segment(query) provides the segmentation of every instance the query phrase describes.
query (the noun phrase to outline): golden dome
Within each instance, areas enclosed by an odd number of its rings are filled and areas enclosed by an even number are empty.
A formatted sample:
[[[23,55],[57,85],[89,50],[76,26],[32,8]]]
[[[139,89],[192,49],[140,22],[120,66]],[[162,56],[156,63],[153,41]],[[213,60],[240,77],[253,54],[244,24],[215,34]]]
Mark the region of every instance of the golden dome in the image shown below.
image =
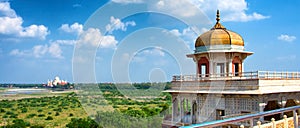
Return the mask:
[[[217,22],[212,29],[206,32],[198,37],[195,43],[195,47],[205,46],[216,45],[233,45],[244,46],[244,41],[242,37],[238,34],[229,30],[228,30],[220,23],[219,22],[220,19],[219,14],[219,9],[217,12],[217,19],[216,17]]]

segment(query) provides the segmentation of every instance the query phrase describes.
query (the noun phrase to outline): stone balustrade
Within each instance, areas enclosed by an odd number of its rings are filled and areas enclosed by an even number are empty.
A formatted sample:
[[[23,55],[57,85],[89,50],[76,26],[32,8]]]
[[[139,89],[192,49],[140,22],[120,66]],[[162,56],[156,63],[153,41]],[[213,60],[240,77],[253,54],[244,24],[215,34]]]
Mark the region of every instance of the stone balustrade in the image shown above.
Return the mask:
[[[300,79],[300,72],[285,72],[267,71],[255,71],[253,72],[248,72],[230,73],[212,74],[207,74],[189,75],[179,75],[173,76],[172,82],[173,81],[198,81],[217,80],[236,80],[255,79],[277,79],[281,80],[292,79]]]

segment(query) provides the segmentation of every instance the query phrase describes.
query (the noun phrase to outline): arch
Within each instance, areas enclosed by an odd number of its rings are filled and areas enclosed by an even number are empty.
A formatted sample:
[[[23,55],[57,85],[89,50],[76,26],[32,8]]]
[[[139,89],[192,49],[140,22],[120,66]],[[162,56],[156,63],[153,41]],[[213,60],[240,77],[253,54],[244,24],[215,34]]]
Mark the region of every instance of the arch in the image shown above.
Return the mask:
[[[209,62],[207,58],[205,57],[201,57],[199,61],[198,62],[198,74],[200,74],[200,77],[208,77],[209,71]]]
[[[286,102],[286,103],[284,107],[285,108],[295,106],[299,105],[298,104],[294,99],[288,99]],[[293,116],[293,112],[292,111],[290,112],[286,112],[283,114],[288,116],[286,117],[292,117]],[[300,111],[296,112],[299,113],[299,112]]]
[[[197,115],[198,117],[197,112],[198,106],[195,100],[192,105],[192,111],[193,115],[192,116],[192,122],[194,125],[197,121]]]
[[[268,101],[266,107],[265,105],[264,111],[268,111],[282,108],[279,106],[279,105],[277,100],[271,100],[273,101]],[[276,119],[274,120],[279,120],[280,118],[280,114],[274,114],[276,115],[266,116],[263,118],[266,120],[271,121],[272,118]]]
[[[237,56],[235,56],[232,60],[232,72],[234,76],[241,76],[242,74],[241,75],[242,71],[242,60]]]

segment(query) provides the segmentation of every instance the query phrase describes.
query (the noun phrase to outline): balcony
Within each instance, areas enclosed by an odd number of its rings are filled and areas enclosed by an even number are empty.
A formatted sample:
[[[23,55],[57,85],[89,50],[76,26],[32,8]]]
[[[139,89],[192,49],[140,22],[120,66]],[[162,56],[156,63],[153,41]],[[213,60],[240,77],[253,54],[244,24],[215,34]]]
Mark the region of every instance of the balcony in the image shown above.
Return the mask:
[[[231,73],[213,74],[207,74],[189,75],[181,75],[173,76],[172,82],[192,81],[198,81],[217,80],[253,80],[257,79],[264,80],[300,80],[300,72],[285,72],[267,71],[256,71],[254,72],[247,72]]]
[[[253,72],[242,72],[235,74],[230,73],[224,74],[216,74],[194,75],[189,75],[173,76],[172,84],[171,89],[164,92],[174,93],[178,92],[191,93],[204,93],[213,92],[217,93],[221,91],[222,93],[235,94],[267,94],[272,93],[291,92],[300,91],[300,72],[286,72],[257,71]]]

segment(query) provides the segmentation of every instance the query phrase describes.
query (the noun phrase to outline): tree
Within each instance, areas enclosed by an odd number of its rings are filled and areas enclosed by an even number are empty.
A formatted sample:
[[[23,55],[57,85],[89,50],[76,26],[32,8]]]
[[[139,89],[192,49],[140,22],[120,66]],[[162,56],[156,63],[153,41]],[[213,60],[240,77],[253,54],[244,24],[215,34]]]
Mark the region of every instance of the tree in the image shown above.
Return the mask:
[[[72,118],[70,123],[67,124],[66,127],[71,128],[88,128],[86,127],[91,128],[100,128],[100,127],[95,121],[90,118],[84,118],[86,119],[78,118],[80,119],[76,118]]]
[[[15,119],[14,121],[13,119],[13,124],[11,125],[4,126],[7,128],[25,128],[31,125],[30,124],[29,122],[25,122],[24,120],[20,119]]]
[[[49,116],[44,120],[53,120],[53,117]]]

